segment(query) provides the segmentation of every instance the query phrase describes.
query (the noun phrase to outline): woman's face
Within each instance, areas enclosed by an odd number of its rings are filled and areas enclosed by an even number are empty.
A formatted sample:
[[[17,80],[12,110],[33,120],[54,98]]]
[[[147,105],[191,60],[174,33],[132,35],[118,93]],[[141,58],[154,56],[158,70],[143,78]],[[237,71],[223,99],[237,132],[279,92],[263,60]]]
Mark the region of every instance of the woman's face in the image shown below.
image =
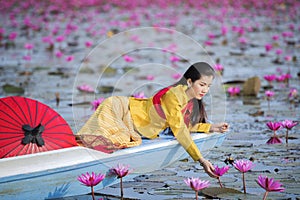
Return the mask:
[[[190,85],[189,89],[187,91],[188,96],[191,98],[195,98],[199,100],[200,100],[207,94],[209,90],[213,80],[213,76],[202,76],[202,77],[194,82],[191,82],[190,78],[188,81],[189,86]]]

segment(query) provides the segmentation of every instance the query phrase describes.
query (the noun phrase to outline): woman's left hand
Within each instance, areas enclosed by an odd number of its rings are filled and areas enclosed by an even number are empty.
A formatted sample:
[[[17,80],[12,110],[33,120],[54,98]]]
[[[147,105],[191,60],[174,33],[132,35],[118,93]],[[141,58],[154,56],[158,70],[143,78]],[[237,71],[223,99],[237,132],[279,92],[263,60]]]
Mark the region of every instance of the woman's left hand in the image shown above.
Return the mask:
[[[218,132],[222,133],[228,131],[229,127],[228,123],[222,122],[223,123],[212,124],[210,130],[210,132]]]

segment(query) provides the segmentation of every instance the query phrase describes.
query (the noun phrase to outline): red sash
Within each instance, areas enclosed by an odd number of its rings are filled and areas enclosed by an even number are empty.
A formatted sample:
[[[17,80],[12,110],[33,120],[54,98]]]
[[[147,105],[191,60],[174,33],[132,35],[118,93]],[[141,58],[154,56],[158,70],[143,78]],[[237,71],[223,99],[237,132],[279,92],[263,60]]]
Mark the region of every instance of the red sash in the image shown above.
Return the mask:
[[[163,117],[161,118],[166,119],[166,117],[162,109],[161,104],[161,97],[172,87],[170,86],[168,87],[167,87],[163,89],[156,93],[153,97],[153,104],[156,110],[160,117]]]
[[[169,86],[157,92],[153,97],[153,103],[154,107],[156,110],[158,114],[161,118],[166,119],[165,113],[164,113],[162,108],[161,105],[161,97],[173,86]],[[184,116],[184,121],[187,126],[189,126],[190,119],[191,113],[192,115],[193,105],[193,101],[189,101],[187,105],[181,111]]]

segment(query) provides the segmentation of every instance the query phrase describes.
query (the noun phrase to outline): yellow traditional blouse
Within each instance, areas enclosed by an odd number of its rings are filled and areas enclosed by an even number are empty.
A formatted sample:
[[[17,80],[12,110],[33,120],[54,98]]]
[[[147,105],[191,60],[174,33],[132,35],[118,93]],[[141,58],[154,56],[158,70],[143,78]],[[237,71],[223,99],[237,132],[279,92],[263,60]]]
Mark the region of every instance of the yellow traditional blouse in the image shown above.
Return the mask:
[[[182,109],[186,106],[189,100],[185,92],[187,90],[187,86],[180,85],[170,88],[161,98],[161,106],[166,117],[166,120],[160,117],[155,108],[152,99],[153,97],[145,99],[140,99],[132,97],[129,98],[129,106],[132,119],[136,129],[142,135],[150,139],[156,138],[160,132],[169,127],[178,141],[188,153],[195,161],[200,159],[202,156],[198,148],[194,142],[191,137],[190,132],[200,132],[209,133],[210,128],[211,124],[205,123],[199,123],[194,126],[187,126],[184,122],[184,118],[182,113]]]

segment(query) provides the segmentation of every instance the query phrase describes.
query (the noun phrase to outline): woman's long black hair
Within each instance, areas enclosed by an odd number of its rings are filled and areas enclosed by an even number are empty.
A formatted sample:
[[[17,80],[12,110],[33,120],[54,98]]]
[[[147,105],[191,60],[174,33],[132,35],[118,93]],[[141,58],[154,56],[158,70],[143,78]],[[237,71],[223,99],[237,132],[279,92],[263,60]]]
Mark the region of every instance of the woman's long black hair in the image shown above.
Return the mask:
[[[208,63],[204,62],[198,62],[191,65],[184,74],[182,78],[176,83],[175,82],[174,86],[181,85],[187,85],[187,81],[189,78],[193,82],[200,79],[202,75],[203,76],[211,76],[215,77],[215,72],[214,70]],[[193,110],[191,120],[191,124],[194,125],[198,123],[206,123],[207,121],[207,116],[204,105],[201,98],[201,100],[199,100],[195,98],[193,100],[194,107],[193,105]]]

